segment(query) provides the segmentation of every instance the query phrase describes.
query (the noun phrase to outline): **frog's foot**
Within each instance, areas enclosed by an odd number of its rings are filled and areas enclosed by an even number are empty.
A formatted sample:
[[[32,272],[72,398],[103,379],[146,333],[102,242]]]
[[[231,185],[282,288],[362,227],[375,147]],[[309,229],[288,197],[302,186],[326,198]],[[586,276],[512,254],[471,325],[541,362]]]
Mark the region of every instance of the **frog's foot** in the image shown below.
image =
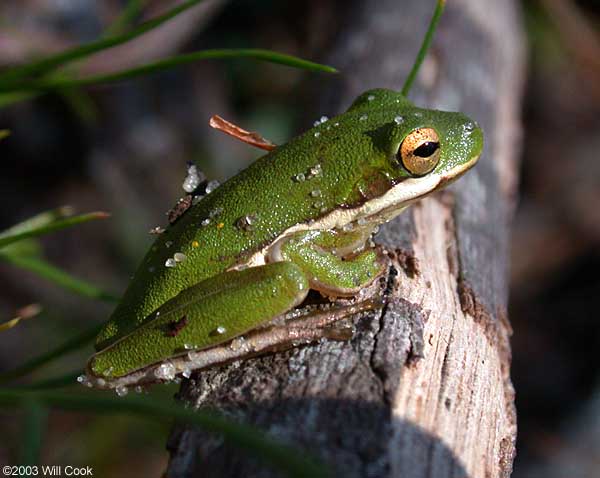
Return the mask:
[[[334,233],[330,231],[316,231],[302,232],[278,242],[270,253],[275,260],[284,260],[292,262],[300,267],[309,279],[311,289],[316,290],[329,297],[349,297],[356,296],[363,289],[368,287],[385,273],[389,263],[388,259],[381,248],[375,247],[366,248],[365,244],[371,233],[371,228],[345,233]]]
[[[343,320],[352,316],[381,308],[383,304],[381,298],[385,280],[371,284],[357,297],[349,299],[339,299],[334,302],[310,304],[277,317],[264,326],[253,330],[230,341],[202,350],[191,350],[173,357],[166,361],[155,363],[121,377],[107,380],[91,375],[88,369],[88,375],[80,380],[86,386],[103,389],[113,389],[119,394],[126,393],[128,389],[142,390],[144,386],[156,383],[173,381],[181,377],[189,378],[192,372],[257,356],[282,351],[323,340],[351,340],[354,330],[353,325]]]

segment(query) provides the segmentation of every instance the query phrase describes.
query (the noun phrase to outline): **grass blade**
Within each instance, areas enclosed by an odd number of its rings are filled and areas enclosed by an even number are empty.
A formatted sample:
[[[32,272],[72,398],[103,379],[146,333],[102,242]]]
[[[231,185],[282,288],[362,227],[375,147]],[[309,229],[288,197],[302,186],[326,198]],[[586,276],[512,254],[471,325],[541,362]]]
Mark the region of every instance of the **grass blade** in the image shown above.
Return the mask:
[[[46,426],[47,416],[47,408],[42,405],[37,399],[33,398],[25,401],[25,418],[22,430],[23,436],[23,440],[20,464],[27,465],[37,465],[40,461],[40,455],[43,433]]]
[[[20,385],[15,388],[30,390],[37,390],[57,388],[80,385],[77,380],[78,377],[83,374],[83,370],[78,370],[77,372],[73,372],[55,377],[41,380],[26,384]]]
[[[214,49],[179,55],[129,69],[112,73],[92,76],[86,78],[58,79],[47,79],[33,80],[24,84],[21,88],[30,88],[34,90],[46,90],[70,88],[127,80],[132,78],[162,71],[201,60],[237,58],[251,58],[257,60],[280,64],[291,67],[320,72],[333,73],[337,72],[336,68],[316,63],[293,56],[261,49]]]
[[[68,206],[64,206],[59,208],[40,213],[12,226],[4,231],[0,233],[0,238],[4,237],[7,235],[28,231],[32,229],[45,226],[55,221],[72,215],[72,208]]]
[[[204,0],[188,0],[162,15],[143,23],[135,29],[120,35],[113,36],[82,45],[43,59],[10,69],[0,75],[0,84],[3,90],[16,90],[20,89],[15,83],[24,78],[44,74],[50,72],[58,67],[82,58],[87,57],[94,53],[111,48],[124,43],[142,35],[147,32],[157,27],[176,16]]]
[[[122,12],[118,17],[107,29],[104,34],[105,37],[108,37],[120,34],[127,30],[140,14],[148,0],[129,0]]]
[[[97,121],[99,114],[97,107],[92,98],[87,91],[76,88],[65,90],[60,92],[65,102],[70,108],[79,118],[84,123],[93,123]]]
[[[125,413],[155,420],[175,419],[174,420],[198,426],[209,432],[221,434],[229,443],[252,453],[252,455],[274,466],[291,478],[314,478],[331,476],[327,468],[313,460],[305,453],[299,453],[297,449],[285,446],[262,432],[248,426],[227,420],[213,413],[185,408],[179,404],[160,402],[151,397],[133,396],[124,398],[110,397],[99,394],[76,394],[57,391],[30,391],[5,389],[0,391],[0,404],[7,406],[18,406],[25,400],[37,400],[45,405],[68,410],[87,411],[98,413]]]
[[[406,79],[401,91],[402,95],[407,96],[410,90],[423,61],[429,49],[436,29],[445,7],[446,0],[437,0],[436,6],[426,33],[421,45],[414,63],[409,74]]]
[[[101,327],[100,325],[96,325],[76,335],[55,348],[39,355],[29,360],[15,369],[0,373],[0,383],[4,383],[8,381],[16,379],[28,374],[38,369],[52,361],[68,353],[81,348],[89,344],[97,335]]]
[[[32,91],[14,91],[0,94],[0,108],[3,108],[12,104],[31,99],[38,97],[39,93]]]
[[[93,220],[108,218],[110,214],[103,212],[94,212],[66,218],[62,219],[50,220],[52,213],[43,213],[8,230],[0,233],[0,248],[23,239],[40,236],[62,229]],[[35,223],[33,219],[40,222]]]
[[[24,423],[22,429],[22,445],[20,463],[24,465],[35,465],[39,464],[43,433],[46,426],[48,412],[47,408],[34,398],[26,400],[24,405],[25,411]]]
[[[50,264],[43,259],[38,257],[17,255],[4,253],[0,251],[0,259],[5,261],[17,267],[27,270],[36,274],[63,288],[82,296],[112,303],[119,301],[118,297],[106,292],[94,285],[83,280],[76,278],[56,267]]]

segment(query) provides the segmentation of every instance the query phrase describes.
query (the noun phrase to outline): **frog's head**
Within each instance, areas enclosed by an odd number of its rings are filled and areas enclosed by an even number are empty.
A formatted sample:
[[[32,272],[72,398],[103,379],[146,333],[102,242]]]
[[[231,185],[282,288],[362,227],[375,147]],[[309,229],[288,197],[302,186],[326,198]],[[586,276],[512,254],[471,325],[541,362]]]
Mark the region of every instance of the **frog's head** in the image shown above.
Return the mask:
[[[368,161],[371,177],[365,177],[358,201],[362,206],[360,216],[388,220],[412,202],[441,188],[455,180],[476,164],[483,148],[483,133],[479,126],[465,114],[418,108],[399,93],[390,90],[378,89],[368,91],[356,99],[345,115],[352,115],[355,123],[361,123],[361,134],[368,136],[373,153]]]

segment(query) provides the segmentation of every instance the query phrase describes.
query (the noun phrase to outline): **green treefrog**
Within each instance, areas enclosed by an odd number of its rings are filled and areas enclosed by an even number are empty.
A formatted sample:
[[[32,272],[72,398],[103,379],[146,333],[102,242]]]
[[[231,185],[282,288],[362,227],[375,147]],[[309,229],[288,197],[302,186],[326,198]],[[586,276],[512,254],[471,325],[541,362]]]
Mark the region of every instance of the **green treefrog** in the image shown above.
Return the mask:
[[[273,149],[247,168],[199,200],[194,199],[181,210],[148,251],[118,306],[97,337],[96,352],[88,362],[86,384],[125,393],[128,386],[170,380],[179,375],[188,376],[192,370],[323,338],[334,321],[373,306],[373,301],[360,295],[387,271],[384,253],[372,244],[371,237],[377,227],[395,217],[410,204],[434,192],[461,176],[478,161],[483,145],[483,133],[476,123],[463,114],[418,108],[397,91],[376,88],[359,96],[345,113],[330,119],[323,118],[305,133]],[[294,313],[312,289],[329,298],[350,298],[345,305],[314,311],[302,317]]]

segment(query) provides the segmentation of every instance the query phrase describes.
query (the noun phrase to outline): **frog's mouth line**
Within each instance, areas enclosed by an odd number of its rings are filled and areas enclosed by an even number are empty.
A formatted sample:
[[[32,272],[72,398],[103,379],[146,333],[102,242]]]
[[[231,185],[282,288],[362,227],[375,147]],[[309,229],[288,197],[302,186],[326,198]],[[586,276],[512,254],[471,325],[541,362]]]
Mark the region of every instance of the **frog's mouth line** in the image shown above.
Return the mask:
[[[382,224],[394,218],[412,204],[422,199],[434,191],[445,187],[458,179],[472,167],[476,164],[480,155],[477,155],[467,162],[456,167],[445,174],[437,174],[433,173],[423,177],[406,179],[385,193],[379,198],[375,199],[374,212],[362,217],[377,224]]]

